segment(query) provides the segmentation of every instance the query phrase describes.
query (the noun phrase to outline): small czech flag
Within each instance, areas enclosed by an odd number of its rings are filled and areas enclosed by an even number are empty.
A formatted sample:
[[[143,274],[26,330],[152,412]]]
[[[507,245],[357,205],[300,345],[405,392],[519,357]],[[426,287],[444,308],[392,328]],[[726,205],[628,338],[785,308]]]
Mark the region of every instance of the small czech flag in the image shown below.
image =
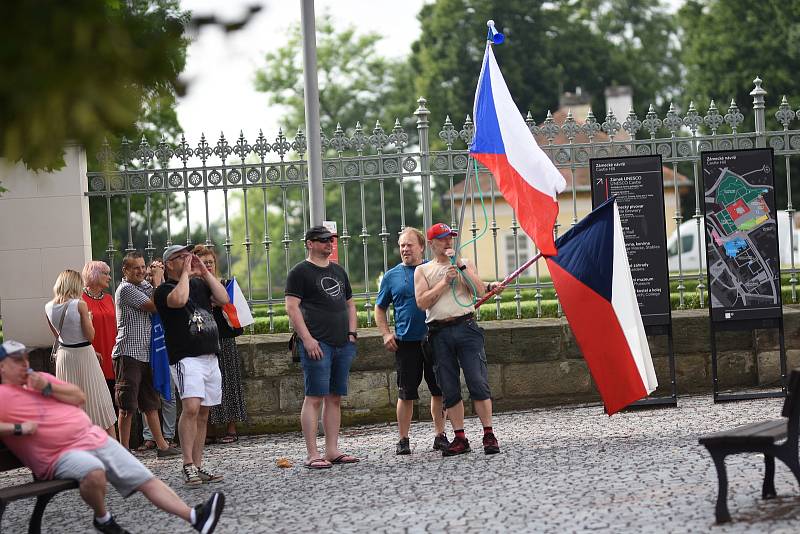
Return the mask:
[[[229,298],[229,303],[222,307],[222,312],[228,323],[233,328],[242,328],[250,325],[255,322],[251,311],[238,283],[235,277],[226,284],[226,288]]]

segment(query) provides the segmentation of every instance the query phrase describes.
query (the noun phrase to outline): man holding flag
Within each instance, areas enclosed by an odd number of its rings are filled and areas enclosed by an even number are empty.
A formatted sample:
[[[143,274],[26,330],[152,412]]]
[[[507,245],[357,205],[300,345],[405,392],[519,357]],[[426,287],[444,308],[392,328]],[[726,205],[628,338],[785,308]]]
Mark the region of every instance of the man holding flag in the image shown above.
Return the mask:
[[[444,223],[436,223],[428,229],[427,236],[434,259],[417,267],[414,274],[414,283],[417,306],[426,311],[429,341],[433,349],[436,380],[443,394],[444,407],[454,429],[455,437],[448,447],[441,451],[443,456],[452,456],[470,452],[471,448],[464,431],[464,408],[461,396],[460,372],[463,371],[469,393],[484,429],[483,444],[485,454],[497,454],[500,450],[492,426],[492,404],[484,342],[483,330],[477,325],[474,315],[473,297],[479,297],[494,288],[495,283],[485,283],[479,277],[474,264],[458,257],[453,248],[453,238],[459,234]]]
[[[521,226],[539,248],[540,254],[523,267],[544,255],[566,316],[591,372],[609,415],[654,391],[657,383],[628,263],[619,215],[613,198],[596,209],[555,242],[553,230],[558,213],[557,194],[565,189],[566,183],[563,176],[538,145],[513,101],[493,53],[492,45],[503,43],[503,36],[495,30],[493,21],[488,21],[489,33],[474,103],[475,132],[469,154],[491,171],[504,197],[512,207]],[[521,272],[521,268],[504,281],[502,286]]]

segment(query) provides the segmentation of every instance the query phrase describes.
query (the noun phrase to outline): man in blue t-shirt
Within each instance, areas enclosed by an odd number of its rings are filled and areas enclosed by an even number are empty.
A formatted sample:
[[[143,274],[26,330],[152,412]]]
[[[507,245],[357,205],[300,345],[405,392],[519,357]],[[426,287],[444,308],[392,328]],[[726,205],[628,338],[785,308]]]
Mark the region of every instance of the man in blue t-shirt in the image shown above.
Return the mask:
[[[395,353],[395,357],[398,391],[397,416],[400,437],[395,454],[402,455],[410,454],[409,430],[412,417],[414,400],[419,399],[418,388],[424,376],[431,395],[431,411],[436,435],[433,444],[433,450],[445,450],[449,444],[446,436],[442,397],[442,393],[437,384],[433,368],[433,360],[424,341],[427,331],[425,312],[417,307],[414,286],[414,272],[417,266],[423,263],[425,238],[417,228],[407,227],[401,232],[398,240],[402,262],[387,272],[383,278],[376,303],[376,323],[381,332],[386,349]],[[387,313],[390,304],[394,305],[395,333],[390,332]]]

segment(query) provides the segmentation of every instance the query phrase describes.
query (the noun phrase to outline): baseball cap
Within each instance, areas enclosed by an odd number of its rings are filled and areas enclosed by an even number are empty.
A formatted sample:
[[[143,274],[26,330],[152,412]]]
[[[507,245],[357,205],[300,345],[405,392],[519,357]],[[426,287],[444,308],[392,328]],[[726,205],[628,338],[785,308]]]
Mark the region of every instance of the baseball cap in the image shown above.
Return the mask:
[[[332,232],[323,226],[314,226],[309,228],[305,235],[305,241],[319,239],[326,239],[332,237],[338,237],[337,234]]]
[[[458,232],[450,228],[447,224],[441,223],[437,223],[430,227],[427,231],[427,239],[430,240],[443,238],[448,236],[452,236],[454,237],[458,236]]]
[[[24,344],[13,340],[8,340],[1,344],[0,345],[0,362],[8,356],[19,357],[27,353],[27,349]]]
[[[193,248],[192,246],[184,245],[173,245],[165,249],[162,258],[165,263],[171,259],[176,254],[180,252],[185,251],[191,252]]]

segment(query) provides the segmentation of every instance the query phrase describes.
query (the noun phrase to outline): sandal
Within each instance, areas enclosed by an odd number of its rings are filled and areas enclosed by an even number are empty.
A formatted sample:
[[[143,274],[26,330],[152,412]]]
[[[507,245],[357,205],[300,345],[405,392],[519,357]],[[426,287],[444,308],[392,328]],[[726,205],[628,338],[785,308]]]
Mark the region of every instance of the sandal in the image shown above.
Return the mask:
[[[219,443],[224,444],[231,444],[237,442],[239,439],[237,434],[233,433],[229,433],[219,439]]]
[[[150,450],[156,449],[157,445],[155,441],[151,440],[146,440],[135,450],[138,452],[144,452]]]
[[[344,464],[350,464],[357,463],[361,460],[351,455],[346,454],[342,454],[337,457],[333,459],[329,460],[330,463],[335,465]]]
[[[322,458],[318,458],[304,462],[304,467],[308,469],[328,469],[332,467],[331,462]]]

